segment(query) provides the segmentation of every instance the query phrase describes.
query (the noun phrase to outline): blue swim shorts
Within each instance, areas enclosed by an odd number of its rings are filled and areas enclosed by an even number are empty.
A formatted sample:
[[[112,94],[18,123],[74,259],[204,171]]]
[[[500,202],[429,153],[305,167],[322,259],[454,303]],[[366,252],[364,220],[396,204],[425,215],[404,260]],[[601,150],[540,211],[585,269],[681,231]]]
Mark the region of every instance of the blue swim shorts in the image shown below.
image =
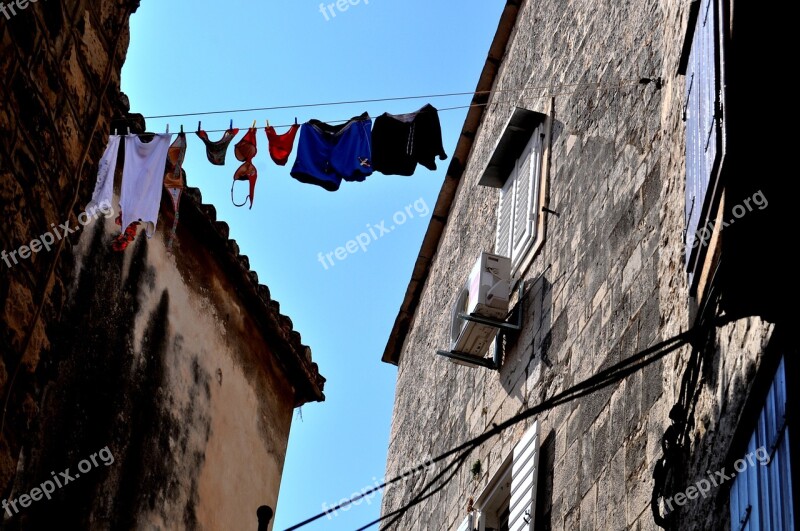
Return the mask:
[[[371,129],[372,121],[366,112],[343,124],[334,126],[313,119],[301,126],[295,162],[290,174],[300,182],[318,185],[329,191],[337,191],[342,181],[364,181],[373,171],[371,157]]]

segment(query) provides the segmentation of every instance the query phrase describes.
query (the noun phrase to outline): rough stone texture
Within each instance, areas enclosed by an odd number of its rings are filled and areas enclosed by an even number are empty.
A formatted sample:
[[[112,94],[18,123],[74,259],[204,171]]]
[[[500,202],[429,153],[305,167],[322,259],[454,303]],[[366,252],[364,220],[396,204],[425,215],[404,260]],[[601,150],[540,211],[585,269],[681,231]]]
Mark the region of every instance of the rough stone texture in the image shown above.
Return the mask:
[[[692,313],[683,259],[684,185],[683,76],[676,76],[689,5],[685,2],[527,0],[523,5],[485,114],[400,357],[386,476],[392,478],[422,460],[423,451],[439,454],[637,352],[688,329]],[[687,346],[614,385],[539,415],[542,443],[537,510],[537,529],[656,529],[650,506],[653,465],[661,456],[661,438],[670,423],[668,413],[676,401],[691,350]],[[523,330],[506,345],[504,363],[499,373],[459,366],[433,354],[449,344],[450,309],[479,252],[494,249],[498,190],[476,184],[515,105],[547,113],[551,95],[555,102],[548,206],[558,214],[548,216],[546,243],[522,277],[528,281]],[[713,351],[705,357],[702,381],[693,388],[695,411],[682,469],[674,474],[670,488],[676,493],[709,470],[719,470],[725,458],[773,325],[750,318],[716,330]],[[394,529],[452,530],[464,519],[468,498],[479,496],[531,421],[484,443],[466,462],[481,461],[483,471],[475,478],[466,465],[436,495],[407,511]],[[683,508],[675,525],[682,529],[719,529],[728,526],[727,501],[709,496]],[[386,490],[382,510],[384,515],[407,504],[416,492],[404,485]],[[638,84],[642,77],[663,77],[664,86]]]
[[[129,38],[127,9],[135,10],[139,2],[116,0],[94,2],[73,0],[68,1],[32,3],[11,18],[0,22],[0,198],[4,228],[0,235],[0,248],[10,252],[50,229],[52,223],[74,223],[94,185],[97,162],[102,154],[111,117],[125,110],[119,103],[119,73],[125,58]],[[54,324],[64,312],[72,259],[59,260],[52,281],[48,282],[48,273],[56,256],[55,252],[42,252],[9,267],[4,262],[0,294],[3,325],[0,329],[1,370],[0,385],[3,400],[7,402],[0,453],[0,483],[4,488],[9,484],[21,446],[20,436],[31,421],[35,408],[26,408],[24,404],[37,402],[33,379],[42,350],[50,348]],[[42,300],[43,305],[41,317],[33,329],[26,358],[22,361],[19,354],[37,307]],[[19,366],[19,370],[10,399],[8,382]],[[63,256],[69,256],[77,237],[66,242]],[[78,175],[82,155],[88,146],[88,155],[82,173]],[[99,113],[99,121],[94,131],[94,119]],[[108,87],[103,84],[108,74]]]
[[[244,304],[229,295],[237,289],[207,247],[207,240],[180,227],[174,255],[168,255],[162,231],[149,241],[141,234],[125,255],[110,251],[110,240],[118,231],[111,218],[98,221],[81,236],[74,284],[70,285],[65,316],[52,333],[54,348],[44,353],[37,374],[44,385],[38,406],[43,414],[35,417],[26,435],[22,463],[8,498],[17,498],[50,477],[49,471],[76,470],[80,461],[106,446],[114,457],[114,463],[94,467],[67,488],[57,490],[48,506],[25,511],[5,524],[8,529],[42,529],[70,525],[77,529],[245,529],[254,527],[256,508],[265,503],[275,508],[296,395],[262,330]]]
[[[110,252],[111,238],[120,232],[112,218],[101,218],[64,239],[63,253],[40,251],[29,259],[0,265],[4,269],[0,289],[0,388],[5,407],[0,440],[0,484],[3,499],[16,499],[67,467],[74,473],[81,462],[107,446],[115,463],[97,466],[52,497],[3,520],[3,529],[130,529],[254,529],[258,505],[276,505],[293,408],[309,401],[324,400],[324,383],[308,347],[255,273],[211,205],[203,204],[199,190],[189,188],[184,193],[174,253],[168,254],[164,240],[173,220],[172,207],[165,193],[157,233],[150,241],[140,236],[124,254]],[[144,118],[129,113],[130,103],[120,91],[119,77],[129,41],[128,19],[139,0],[68,0],[33,3],[8,21],[0,15],[0,198],[5,229],[0,234],[0,250],[12,251],[65,221],[74,229],[94,187],[97,165],[111,129],[129,126],[134,133],[144,133]]]

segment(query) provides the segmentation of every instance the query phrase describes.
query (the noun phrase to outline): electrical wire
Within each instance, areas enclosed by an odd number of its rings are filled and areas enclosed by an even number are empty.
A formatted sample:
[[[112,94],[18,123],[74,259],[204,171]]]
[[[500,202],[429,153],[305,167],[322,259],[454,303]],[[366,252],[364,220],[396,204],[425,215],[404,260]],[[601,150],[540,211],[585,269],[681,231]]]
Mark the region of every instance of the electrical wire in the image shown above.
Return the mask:
[[[494,424],[492,429],[453,448],[399,476],[393,478],[358,496],[352,498],[286,529],[285,531],[294,531],[330,513],[346,507],[364,496],[395,483],[408,476],[411,472],[441,461],[456,454],[471,451],[501,432],[533,416],[587,395],[622,380],[642,368],[655,362],[691,341],[696,333],[694,328],[641,351],[594,375],[566,390],[553,396],[499,424]],[[402,508],[405,512],[420,501],[411,502]],[[368,527],[385,519],[389,515],[385,515],[379,519],[369,524]]]
[[[418,504],[428,499],[436,494],[446,487],[462,467],[473,450],[473,448],[466,450],[429,482],[416,496],[409,504],[384,515],[373,521],[357,529],[357,531],[363,531],[382,521],[391,517],[395,517],[384,527],[387,529],[393,525],[400,518],[401,518],[410,507]],[[436,483],[452,466],[453,469],[449,476],[437,487],[431,492],[426,494],[426,491]]]
[[[148,116],[144,119],[157,119],[202,116],[248,112],[283,110],[356,104],[423,99],[430,99],[463,96],[472,96],[495,93],[510,92],[516,92],[528,90],[547,89],[558,89],[566,87],[614,85],[606,82],[586,82],[582,83],[570,83],[520,87],[513,88],[466,92],[458,92],[423,95],[392,97],[357,100],[313,103],[239,109],[208,111]],[[623,80],[617,83],[639,84],[643,78]]]
[[[601,378],[597,383],[588,384],[591,378],[551,399],[512,418],[484,434],[487,437],[468,448],[469,453],[475,448],[506,429],[532,416],[588,395],[617,382],[658,360],[687,343],[694,332],[689,332],[686,338],[679,339],[683,334],[648,349],[639,354],[653,352],[669,342],[673,343],[655,356],[648,360],[638,362],[630,366],[622,368],[619,373],[605,379]],[[396,516],[382,529],[388,529],[396,522],[411,508],[420,503],[424,499],[415,499],[404,507],[392,512]],[[383,520],[389,515],[385,515],[370,524],[370,526]],[[570,392],[579,387],[587,387],[574,394]],[[639,356],[638,354],[627,359],[623,364],[627,364],[631,360]],[[441,490],[442,486],[436,490]]]
[[[519,100],[505,100],[503,101],[494,101],[441,108],[436,110],[440,113],[448,111],[473,108],[474,107],[483,107],[491,105],[519,104]],[[520,100],[532,100],[564,95],[573,94],[581,89],[544,94],[539,96],[520,96]],[[226,132],[232,129],[247,130],[252,126],[241,126],[232,128],[204,130],[207,133],[221,133]],[[635,86],[641,84],[638,80],[637,82],[603,85],[603,88],[618,88]],[[151,119],[186,116],[197,116],[200,114],[193,114],[189,115],[170,115],[145,117],[145,119]],[[349,118],[326,121],[330,124],[334,124],[345,123],[355,118]],[[283,124],[279,125],[269,124],[275,128],[287,128],[296,124]],[[534,90],[538,88],[549,88],[547,87],[529,87],[524,89],[514,89],[512,90]],[[510,92],[512,89],[507,90],[498,90],[493,92]],[[246,112],[250,110],[241,110],[233,112]],[[598,84],[584,84],[588,86],[600,85]],[[223,110],[215,113],[222,114]],[[318,104],[320,106],[327,104]],[[124,137],[128,135],[119,135]],[[256,111],[261,109],[253,109]]]

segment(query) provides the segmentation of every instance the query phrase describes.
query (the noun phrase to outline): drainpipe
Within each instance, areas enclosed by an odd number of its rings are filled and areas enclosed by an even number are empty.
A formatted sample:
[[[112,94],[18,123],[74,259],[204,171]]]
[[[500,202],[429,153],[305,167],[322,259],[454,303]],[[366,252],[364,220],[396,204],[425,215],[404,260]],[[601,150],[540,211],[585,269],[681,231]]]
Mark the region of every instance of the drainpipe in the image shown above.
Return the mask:
[[[274,514],[274,512],[272,508],[266,505],[262,505],[257,509],[258,527],[258,531],[268,531],[269,524]]]

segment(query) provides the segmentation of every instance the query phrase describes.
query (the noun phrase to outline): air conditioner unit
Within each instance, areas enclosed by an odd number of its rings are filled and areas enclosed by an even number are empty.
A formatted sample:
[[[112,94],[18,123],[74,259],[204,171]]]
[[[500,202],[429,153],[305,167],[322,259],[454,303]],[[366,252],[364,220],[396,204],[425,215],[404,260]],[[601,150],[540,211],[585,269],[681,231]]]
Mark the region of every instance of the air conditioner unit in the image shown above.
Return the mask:
[[[505,319],[509,310],[511,275],[511,262],[509,258],[489,253],[482,252],[474,266],[465,285],[461,291],[452,310],[451,323],[451,351],[480,356],[484,354],[497,331],[496,327],[460,318],[460,314],[499,320]]]

